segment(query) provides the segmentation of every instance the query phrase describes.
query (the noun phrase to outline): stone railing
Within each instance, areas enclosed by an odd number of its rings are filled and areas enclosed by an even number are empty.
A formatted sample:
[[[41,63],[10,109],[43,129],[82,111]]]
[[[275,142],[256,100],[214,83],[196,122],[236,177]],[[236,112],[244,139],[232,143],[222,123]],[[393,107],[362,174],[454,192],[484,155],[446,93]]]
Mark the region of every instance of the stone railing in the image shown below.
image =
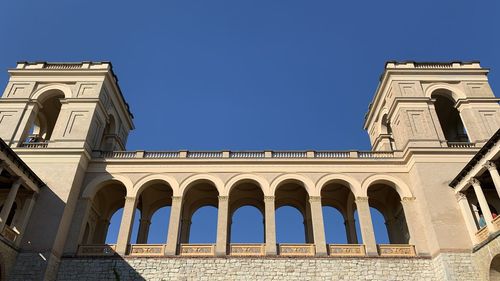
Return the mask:
[[[15,242],[17,238],[19,233],[11,228],[11,227],[6,225],[2,231],[1,234],[3,237],[9,241],[14,243]]]
[[[477,231],[475,235],[476,238],[478,243],[479,243],[485,240],[489,237],[489,231],[487,227],[485,226]]]
[[[492,222],[495,226],[496,228],[500,230],[500,216],[496,216],[493,220]]]
[[[96,151],[96,156],[101,158],[114,159],[142,158],[153,159],[227,159],[260,159],[264,158],[287,159],[303,159],[307,158],[326,159],[345,159],[349,158],[354,159],[369,159],[396,158],[395,153],[390,151],[330,151]]]
[[[307,152],[303,151],[273,151],[272,154],[272,158],[306,158],[307,156]]]
[[[144,158],[149,158],[153,159],[158,158],[158,159],[165,158],[179,158],[179,152],[171,151],[147,151],[145,152],[144,153]]]
[[[284,256],[314,256],[315,254],[315,248],[314,244],[279,244],[279,255]]]
[[[230,255],[235,256],[264,256],[265,254],[265,244],[230,244]]]
[[[21,147],[26,148],[47,148],[48,146],[48,141],[43,141],[45,142],[25,142],[21,144]]]
[[[122,159],[131,158],[136,158],[136,151],[104,151],[106,152],[101,152],[101,156],[104,158],[118,158]]]
[[[132,256],[163,256],[165,251],[165,244],[133,244],[129,246],[129,255]]]
[[[414,245],[402,244],[379,244],[378,246],[379,254],[380,256],[385,257],[411,257],[416,256],[416,253]]]
[[[46,64],[42,67],[45,69],[58,69],[62,70],[75,69],[81,69],[83,64],[81,63],[49,63],[51,64]]]
[[[219,151],[188,151],[187,154],[187,158],[222,158],[223,154],[222,156],[223,153]]]
[[[360,151],[358,154],[358,157],[361,158],[392,158],[394,157],[394,153],[389,151],[388,152],[384,152],[374,151],[364,152]]]
[[[244,151],[240,152],[230,152],[229,157],[232,158],[264,158],[265,156],[265,152],[263,151]]]
[[[80,245],[78,248],[77,255],[80,256],[111,256],[116,254],[116,245],[112,244],[108,244],[106,245]]]
[[[351,153],[348,151],[317,151],[319,152],[315,152],[315,158],[349,158]]]
[[[447,142],[448,147],[453,148],[472,148],[476,147],[476,145],[475,143],[463,142]]]
[[[181,244],[180,246],[180,250],[179,252],[181,256],[214,256],[215,254],[215,244]]]
[[[329,255],[332,256],[365,256],[366,254],[365,246],[364,245],[356,244],[330,244],[328,245]]]

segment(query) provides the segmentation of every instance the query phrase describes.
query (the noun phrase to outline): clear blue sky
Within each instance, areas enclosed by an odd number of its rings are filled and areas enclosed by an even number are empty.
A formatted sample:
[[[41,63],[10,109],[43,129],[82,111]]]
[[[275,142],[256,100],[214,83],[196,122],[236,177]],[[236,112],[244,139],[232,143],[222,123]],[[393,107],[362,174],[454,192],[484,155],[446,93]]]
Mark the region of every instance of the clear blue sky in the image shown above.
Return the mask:
[[[123,92],[135,116],[136,130],[131,133],[128,149],[197,150],[246,149],[369,149],[368,137],[362,128],[363,119],[386,60],[448,61],[453,60],[480,60],[485,67],[491,67],[490,82],[495,92],[500,92],[500,1],[494,1],[341,1],[227,1],[3,1],[0,6],[0,85],[3,89],[8,77],[5,69],[15,66],[15,61],[28,60],[64,61],[105,60],[112,61]],[[294,217],[290,212],[285,218]]]

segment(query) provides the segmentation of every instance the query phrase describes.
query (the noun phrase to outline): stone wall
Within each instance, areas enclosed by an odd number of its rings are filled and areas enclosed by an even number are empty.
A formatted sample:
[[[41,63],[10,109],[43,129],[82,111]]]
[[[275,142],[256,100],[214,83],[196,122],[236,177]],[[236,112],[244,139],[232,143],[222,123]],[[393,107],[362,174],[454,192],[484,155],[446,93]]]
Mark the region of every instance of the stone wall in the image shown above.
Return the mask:
[[[62,259],[57,280],[213,280],[406,280],[436,280],[433,260],[425,258],[272,258],[173,258],[70,258]]]
[[[18,254],[16,250],[15,250],[5,242],[1,240],[0,241],[0,263],[1,269],[0,280],[4,280],[7,275],[12,269],[15,263],[17,254]]]

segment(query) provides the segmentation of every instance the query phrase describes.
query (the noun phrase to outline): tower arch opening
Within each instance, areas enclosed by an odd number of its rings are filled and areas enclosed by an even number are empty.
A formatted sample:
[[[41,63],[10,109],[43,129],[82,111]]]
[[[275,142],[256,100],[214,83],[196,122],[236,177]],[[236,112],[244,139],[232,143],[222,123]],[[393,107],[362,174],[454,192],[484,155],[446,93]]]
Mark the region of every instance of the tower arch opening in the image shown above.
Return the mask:
[[[33,120],[27,129],[25,142],[29,143],[38,142],[45,142],[51,140],[61,109],[62,104],[61,101],[65,96],[63,92],[56,89],[52,89],[42,94],[39,98],[40,106]]]
[[[442,90],[437,90],[432,93],[431,98],[435,99],[434,104],[441,128],[445,138],[449,142],[469,142],[469,138],[466,131],[459,112],[455,107],[455,101],[452,97],[452,93],[448,90],[440,89]]]

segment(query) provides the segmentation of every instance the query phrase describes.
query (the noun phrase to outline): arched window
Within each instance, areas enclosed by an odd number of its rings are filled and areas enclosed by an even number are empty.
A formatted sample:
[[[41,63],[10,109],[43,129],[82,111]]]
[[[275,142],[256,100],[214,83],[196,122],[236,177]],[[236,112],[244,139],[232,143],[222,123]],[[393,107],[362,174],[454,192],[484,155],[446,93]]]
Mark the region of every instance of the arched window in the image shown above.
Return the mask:
[[[276,221],[276,238],[278,243],[314,243],[312,228],[312,222],[310,216],[309,196],[302,182],[292,180],[280,184],[277,188],[275,195]]]
[[[181,215],[180,243],[215,243],[216,241],[217,232],[218,198],[219,194],[217,189],[213,183],[207,180],[199,180],[189,185],[183,197],[183,203]]]
[[[490,267],[489,276],[489,280],[492,281],[500,281],[500,255],[496,255],[491,262]]]
[[[435,100],[434,104],[435,108],[445,139],[449,142],[470,142],[464,126],[462,120],[458,111],[455,107],[455,101],[451,97],[451,93],[443,90],[435,92],[430,96]]]
[[[230,243],[263,243],[265,239],[264,228],[264,195],[261,188],[258,183],[251,181],[238,182],[230,191],[229,202],[228,238]]]
[[[52,136],[55,127],[61,108],[61,104],[60,99],[64,98],[64,94],[58,90],[51,90],[43,94],[44,99],[41,100],[41,106],[33,120],[28,129],[27,134],[26,142],[30,143],[37,142],[44,142],[50,140]]]
[[[138,204],[137,208],[139,212],[136,212],[133,228],[135,232],[132,233],[132,238],[131,243],[143,244],[152,243],[151,241],[156,241],[153,243],[165,243],[167,236],[170,209],[172,202],[172,198],[173,192],[170,186],[162,180],[154,180],[149,182],[141,188],[140,194],[138,196]]]
[[[376,240],[378,244],[384,244],[388,242],[391,244],[409,244],[410,239],[410,235],[407,224],[406,219],[400,197],[397,191],[391,186],[385,183],[374,183],[368,189],[368,193],[370,209]]]

